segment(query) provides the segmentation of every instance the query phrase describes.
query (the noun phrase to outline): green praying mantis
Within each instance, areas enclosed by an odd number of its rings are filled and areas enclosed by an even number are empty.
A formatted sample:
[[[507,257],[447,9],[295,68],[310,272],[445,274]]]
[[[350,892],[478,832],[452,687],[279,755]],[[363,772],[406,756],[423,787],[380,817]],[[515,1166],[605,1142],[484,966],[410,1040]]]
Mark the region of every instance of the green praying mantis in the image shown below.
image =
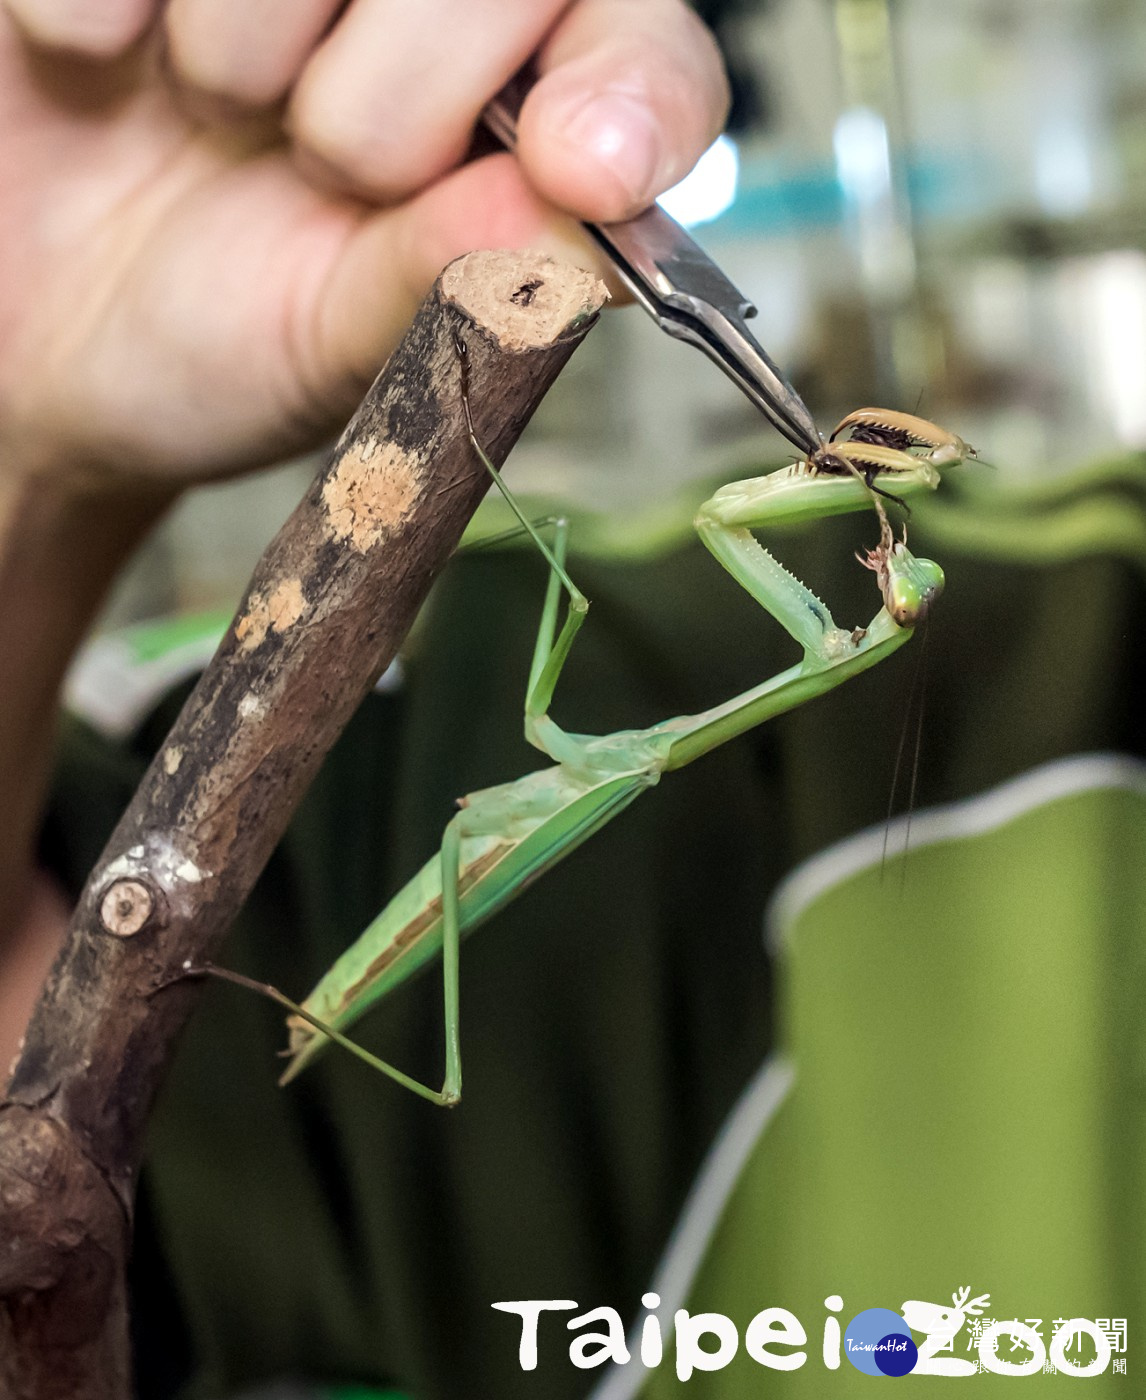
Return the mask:
[[[462,1084],[459,1032],[459,947],[462,939],[669,773],[768,719],[818,696],[881,661],[906,641],[944,585],[940,565],[914,557],[893,532],[879,498],[902,501],[937,488],[941,470],[976,454],[962,439],[916,416],[869,408],[847,415],[816,454],[792,466],[725,486],[700,507],[694,526],[719,562],[787,631],[802,650],[802,660],[740,695],[702,713],[671,718],[648,728],[595,736],[567,733],[548,714],[554,691],[589,604],[565,570],[567,526],[558,520],[552,549],[524,515],[476,438],[470,414],[465,346],[459,342],[463,405],[472,446],[547,562],[549,574],[524,700],[524,737],[554,765],[462,798],[443,834],[441,847],[337,961],[300,1006],[276,990],[216,968],[210,971],[265,992],[290,1010],[290,1061],[279,1082],[288,1083],[333,1040],[408,1089],[441,1106],[459,1102]],[[867,628],[840,628],[823,602],[770,555],[751,532],[778,522],[795,522],[860,510],[874,504],[880,522],[881,542],[858,560],[876,573],[883,605]],[[442,957],[445,1024],[445,1077],[439,1090],[423,1084],[347,1039],[345,1029],[440,952]],[[568,602],[560,632],[557,626],[563,592]],[[876,482],[893,482],[894,495]]]

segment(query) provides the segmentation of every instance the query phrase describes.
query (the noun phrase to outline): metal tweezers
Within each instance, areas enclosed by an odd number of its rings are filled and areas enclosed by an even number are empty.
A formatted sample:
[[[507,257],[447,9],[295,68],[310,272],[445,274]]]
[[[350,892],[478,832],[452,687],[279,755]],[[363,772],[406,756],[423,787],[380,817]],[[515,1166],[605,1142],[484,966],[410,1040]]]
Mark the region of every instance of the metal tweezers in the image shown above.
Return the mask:
[[[665,333],[694,345],[715,361],[774,426],[806,455],[819,450],[823,442],[808,408],[749,330],[746,322],[757,311],[683,228],[655,204],[632,220],[604,225],[585,222],[584,227],[607,256],[634,297]],[[482,119],[489,131],[511,151],[515,149],[517,117],[532,81],[528,72],[520,74],[483,110]]]

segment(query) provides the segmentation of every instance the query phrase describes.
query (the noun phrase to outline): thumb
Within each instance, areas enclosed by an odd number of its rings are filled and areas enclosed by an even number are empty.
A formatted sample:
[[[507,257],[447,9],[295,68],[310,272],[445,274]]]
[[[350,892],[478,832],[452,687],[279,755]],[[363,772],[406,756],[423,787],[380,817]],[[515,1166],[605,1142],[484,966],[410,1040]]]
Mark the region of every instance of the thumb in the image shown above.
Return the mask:
[[[369,215],[345,242],[324,284],[314,323],[316,340],[312,362],[321,366],[328,383],[357,401],[400,336],[438,274],[451,260],[479,248],[533,249],[603,274],[605,270],[578,223],[545,203],[527,182],[515,158],[499,153],[455,169],[404,204]]]

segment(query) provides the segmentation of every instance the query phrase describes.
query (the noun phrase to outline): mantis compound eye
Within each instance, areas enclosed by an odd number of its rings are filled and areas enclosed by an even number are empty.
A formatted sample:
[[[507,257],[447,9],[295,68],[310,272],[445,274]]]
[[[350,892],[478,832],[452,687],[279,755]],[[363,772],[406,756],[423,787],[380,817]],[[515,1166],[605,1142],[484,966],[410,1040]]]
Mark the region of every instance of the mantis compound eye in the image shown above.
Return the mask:
[[[916,558],[902,545],[896,545],[890,552],[886,565],[886,578],[881,577],[880,581],[885,607],[895,622],[902,627],[912,627],[925,620],[932,604],[943,590],[945,580],[942,568],[934,561]]]

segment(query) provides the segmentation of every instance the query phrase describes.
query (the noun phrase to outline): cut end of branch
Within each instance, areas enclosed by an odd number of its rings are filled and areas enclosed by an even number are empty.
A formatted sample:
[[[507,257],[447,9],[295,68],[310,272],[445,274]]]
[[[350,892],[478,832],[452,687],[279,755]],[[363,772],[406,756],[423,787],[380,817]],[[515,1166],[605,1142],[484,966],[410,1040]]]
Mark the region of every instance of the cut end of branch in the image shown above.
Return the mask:
[[[490,332],[504,350],[521,351],[551,345],[595,317],[610,297],[604,284],[591,273],[536,252],[497,250],[472,252],[454,261],[441,275],[442,298],[456,303],[478,324]]]

